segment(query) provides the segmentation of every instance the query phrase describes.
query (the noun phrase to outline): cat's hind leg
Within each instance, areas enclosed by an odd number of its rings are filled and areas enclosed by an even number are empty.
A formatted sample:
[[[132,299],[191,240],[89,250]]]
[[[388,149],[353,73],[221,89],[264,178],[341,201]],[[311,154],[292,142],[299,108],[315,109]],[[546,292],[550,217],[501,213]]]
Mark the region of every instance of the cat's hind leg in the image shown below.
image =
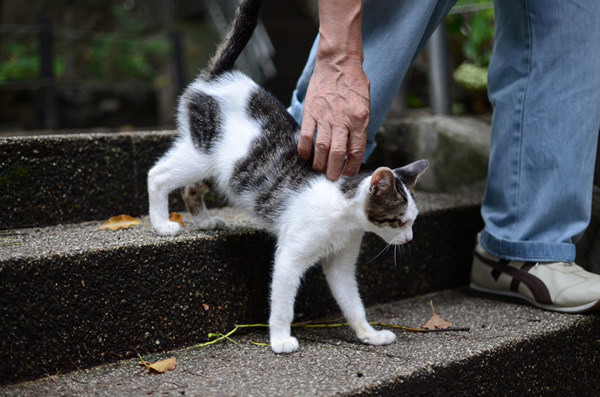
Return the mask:
[[[334,255],[332,255],[322,261],[323,270],[333,295],[341,309],[348,323],[355,333],[360,341],[366,344],[377,345],[385,345],[394,342],[396,338],[395,334],[387,330],[376,331],[367,321],[363,304],[360,297],[355,274],[356,266],[356,262],[360,248],[360,244],[362,237],[362,231],[353,237],[348,245],[341,251]]]
[[[201,161],[196,155],[183,145],[174,148],[169,152],[149,171],[148,176],[149,211],[151,223],[157,234],[164,236],[172,236],[177,235],[180,231],[180,227],[178,223],[169,220],[168,196],[170,192],[183,186],[195,184],[203,179]]]
[[[204,196],[209,190],[209,186],[205,182],[195,185],[189,185],[184,188],[182,194],[184,200],[187,208],[193,218],[194,224],[201,230],[210,230],[223,229],[225,226],[225,221],[219,217],[211,217],[206,208],[204,200]]]

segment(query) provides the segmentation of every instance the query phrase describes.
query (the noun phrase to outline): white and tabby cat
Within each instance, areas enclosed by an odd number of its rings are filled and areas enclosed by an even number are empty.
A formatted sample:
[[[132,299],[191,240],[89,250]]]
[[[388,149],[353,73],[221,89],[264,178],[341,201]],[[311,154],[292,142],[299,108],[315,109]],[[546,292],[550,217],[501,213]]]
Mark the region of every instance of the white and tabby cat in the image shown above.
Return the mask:
[[[387,330],[377,331],[368,324],[355,277],[355,265],[364,231],[374,232],[393,245],[406,243],[412,239],[412,226],[418,212],[413,196],[413,188],[417,179],[429,164],[425,159],[398,169],[379,168],[372,175],[362,174],[332,182],[299,157],[297,150],[300,126],[274,97],[243,74],[232,70],[235,61],[251,36],[258,18],[260,0],[242,0],[230,31],[207,69],[187,89],[180,99],[177,118],[180,136],[168,153],[150,170],[148,178],[151,223],[159,235],[177,235],[180,230],[179,224],[169,221],[168,192],[186,186],[184,198],[198,228],[205,230],[222,228],[226,224],[222,219],[209,216],[201,199],[205,191],[205,183],[209,182],[235,206],[247,212],[263,223],[277,238],[271,294],[270,335],[271,347],[275,353],[288,353],[298,350],[298,341],[291,334],[295,297],[304,273],[312,266],[321,263],[332,293],[351,327],[363,343],[381,346],[395,341],[395,334]]]

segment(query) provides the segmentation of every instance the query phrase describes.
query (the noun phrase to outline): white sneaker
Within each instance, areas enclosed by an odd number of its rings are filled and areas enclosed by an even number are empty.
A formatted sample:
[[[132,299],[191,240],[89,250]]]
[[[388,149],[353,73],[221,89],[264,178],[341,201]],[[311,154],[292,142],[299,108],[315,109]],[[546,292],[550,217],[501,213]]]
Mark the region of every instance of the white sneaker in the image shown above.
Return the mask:
[[[474,293],[488,297],[520,301],[541,308],[548,310],[571,313],[582,313],[600,309],[600,275],[588,272],[574,263],[556,262],[547,263],[543,262],[527,262],[502,260],[488,253],[481,245],[477,244],[474,253],[470,288]]]

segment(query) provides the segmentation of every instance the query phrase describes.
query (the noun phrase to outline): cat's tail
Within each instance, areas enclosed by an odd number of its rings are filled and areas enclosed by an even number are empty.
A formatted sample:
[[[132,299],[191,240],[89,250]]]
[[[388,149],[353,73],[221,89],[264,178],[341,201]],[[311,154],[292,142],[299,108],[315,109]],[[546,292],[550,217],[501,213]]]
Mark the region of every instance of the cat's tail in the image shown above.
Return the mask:
[[[227,34],[222,42],[219,46],[216,53],[212,58],[207,68],[203,71],[202,78],[207,81],[211,80],[228,71],[232,70],[235,62],[251,38],[257,24],[262,0],[242,0],[239,5],[233,22]]]

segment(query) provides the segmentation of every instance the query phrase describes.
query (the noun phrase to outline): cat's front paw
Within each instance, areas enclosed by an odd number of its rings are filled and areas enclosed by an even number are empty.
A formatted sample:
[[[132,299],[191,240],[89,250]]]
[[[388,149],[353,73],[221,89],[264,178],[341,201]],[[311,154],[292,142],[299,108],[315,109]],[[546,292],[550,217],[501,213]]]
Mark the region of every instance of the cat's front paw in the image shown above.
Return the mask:
[[[158,225],[154,225],[154,228],[157,234],[161,236],[176,236],[181,230],[181,228],[179,224],[175,222],[168,222]]]
[[[225,227],[225,220],[219,217],[210,217],[212,218],[203,220],[197,224],[197,227],[201,230],[217,230],[224,229]]]
[[[374,330],[374,331],[359,337],[362,342],[366,344],[376,345],[377,346],[390,344],[394,342],[396,338],[396,335],[390,331],[384,330],[378,331]]]
[[[271,338],[271,347],[274,353],[291,353],[297,351],[299,348],[299,343],[295,337],[288,337],[286,338],[277,339]]]

